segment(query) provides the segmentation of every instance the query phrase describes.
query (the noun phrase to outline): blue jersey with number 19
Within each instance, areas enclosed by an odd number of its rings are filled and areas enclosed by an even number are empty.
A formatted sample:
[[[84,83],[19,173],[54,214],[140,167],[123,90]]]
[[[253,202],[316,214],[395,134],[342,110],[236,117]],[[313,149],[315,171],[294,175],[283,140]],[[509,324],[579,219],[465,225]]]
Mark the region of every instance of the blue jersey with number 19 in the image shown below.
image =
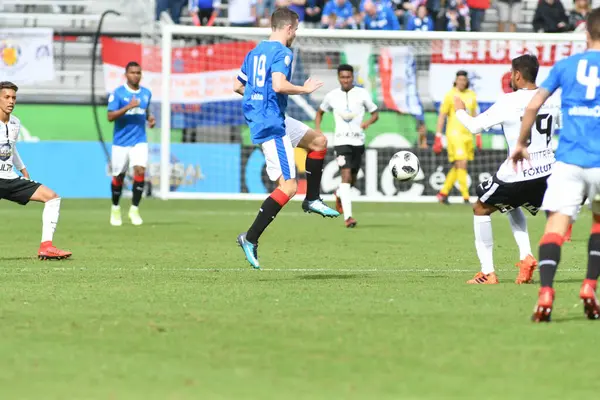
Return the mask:
[[[249,126],[253,144],[260,144],[277,137],[285,136],[285,114],[288,96],[284,94],[277,93],[273,90],[271,77],[273,72],[281,72],[289,82],[291,77],[292,51],[278,41],[263,41],[247,54],[237,79],[245,86],[242,108],[245,119]]]
[[[573,55],[556,63],[541,87],[552,93],[560,87],[561,89],[562,128],[560,134],[558,147],[555,156],[557,161],[586,168],[600,167],[600,94],[597,89],[600,85],[599,73],[600,63],[600,51],[587,51],[586,52]]]

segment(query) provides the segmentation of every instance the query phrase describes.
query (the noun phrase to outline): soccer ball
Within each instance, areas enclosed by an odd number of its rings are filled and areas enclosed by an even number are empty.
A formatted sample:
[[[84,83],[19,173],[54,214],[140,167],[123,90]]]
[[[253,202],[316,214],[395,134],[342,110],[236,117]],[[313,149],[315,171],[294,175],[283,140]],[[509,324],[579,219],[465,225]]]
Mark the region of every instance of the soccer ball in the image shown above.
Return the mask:
[[[420,169],[420,165],[419,160],[416,155],[408,151],[400,151],[392,155],[394,156],[390,159],[389,166],[393,177],[397,180],[403,182],[409,181],[415,178]]]

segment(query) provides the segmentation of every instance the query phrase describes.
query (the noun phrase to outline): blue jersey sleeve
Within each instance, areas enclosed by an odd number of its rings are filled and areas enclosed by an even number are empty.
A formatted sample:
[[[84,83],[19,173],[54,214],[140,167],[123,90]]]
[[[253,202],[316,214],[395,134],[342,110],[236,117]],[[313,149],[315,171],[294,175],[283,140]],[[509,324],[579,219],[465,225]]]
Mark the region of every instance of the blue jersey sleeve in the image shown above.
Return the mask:
[[[328,16],[332,14],[333,14],[334,4],[333,5],[334,0],[329,0],[331,1],[327,2],[322,13],[323,16]]]
[[[292,58],[292,52],[288,49],[282,49],[275,54],[273,58],[273,64],[271,68],[271,72],[278,72],[283,73],[287,78],[291,70]]]
[[[546,90],[552,94],[560,85],[562,67],[563,63],[558,61],[552,68],[548,76],[545,80],[540,87]]]
[[[397,17],[392,9],[386,7],[385,10],[389,24],[390,24],[391,30],[400,30],[400,25]]]
[[[108,102],[108,111],[116,111],[120,109],[120,97],[117,89],[114,92],[109,95]]]
[[[243,62],[240,70],[237,77],[238,81],[239,81],[244,85],[246,85],[248,78],[247,76],[248,66],[247,66],[250,53],[248,53],[245,58]]]

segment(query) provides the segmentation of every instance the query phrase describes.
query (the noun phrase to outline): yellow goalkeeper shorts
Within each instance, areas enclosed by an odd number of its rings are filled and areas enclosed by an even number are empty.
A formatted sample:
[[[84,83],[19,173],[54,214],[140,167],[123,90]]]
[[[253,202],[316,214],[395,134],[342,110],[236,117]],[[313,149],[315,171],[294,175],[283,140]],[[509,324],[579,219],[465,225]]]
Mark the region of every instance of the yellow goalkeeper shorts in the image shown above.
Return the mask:
[[[447,146],[448,158],[449,162],[461,161],[465,160],[468,161],[472,161],[474,158],[474,148],[473,139],[472,135],[464,135],[461,134],[457,135],[447,136]]]

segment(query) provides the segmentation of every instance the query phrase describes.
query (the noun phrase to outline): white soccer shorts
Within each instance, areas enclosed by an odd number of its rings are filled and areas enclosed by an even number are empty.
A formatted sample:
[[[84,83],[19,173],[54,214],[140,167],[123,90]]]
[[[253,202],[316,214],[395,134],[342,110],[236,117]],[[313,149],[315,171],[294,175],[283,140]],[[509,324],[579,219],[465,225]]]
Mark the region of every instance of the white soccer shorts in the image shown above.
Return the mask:
[[[600,168],[585,168],[561,162],[556,162],[553,166],[553,171],[547,182],[548,186],[543,200],[542,209],[547,211],[556,212],[572,217],[576,217],[585,195],[590,199],[593,213],[600,214]]]
[[[148,160],[148,143],[139,143],[133,146],[119,146],[113,145],[112,147],[111,164],[113,176],[117,176],[126,172],[130,165],[133,166],[138,166],[147,168]]]
[[[277,181],[281,175],[286,180],[296,178],[295,154],[294,149],[299,143],[310,128],[305,124],[287,116],[285,120],[286,129],[286,133],[283,137],[272,139],[266,142],[262,143],[261,147],[265,158],[267,175],[271,181]]]

